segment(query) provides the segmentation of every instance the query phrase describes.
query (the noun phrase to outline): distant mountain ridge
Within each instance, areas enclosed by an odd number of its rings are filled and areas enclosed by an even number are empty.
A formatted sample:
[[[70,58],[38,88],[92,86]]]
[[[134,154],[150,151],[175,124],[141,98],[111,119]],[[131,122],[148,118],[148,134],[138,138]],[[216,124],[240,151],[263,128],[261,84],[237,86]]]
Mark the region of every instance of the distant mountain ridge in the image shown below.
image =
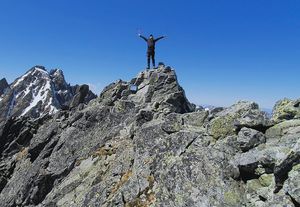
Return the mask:
[[[78,85],[72,86],[66,82],[63,71],[59,69],[55,69],[48,72],[44,66],[34,66],[24,74],[8,86],[6,79],[2,79],[0,83],[0,122],[10,117],[28,116],[33,118],[37,118],[46,114],[53,114],[62,108],[65,108],[69,106],[73,98],[78,91],[79,87]],[[87,102],[97,96],[89,90],[85,101]]]

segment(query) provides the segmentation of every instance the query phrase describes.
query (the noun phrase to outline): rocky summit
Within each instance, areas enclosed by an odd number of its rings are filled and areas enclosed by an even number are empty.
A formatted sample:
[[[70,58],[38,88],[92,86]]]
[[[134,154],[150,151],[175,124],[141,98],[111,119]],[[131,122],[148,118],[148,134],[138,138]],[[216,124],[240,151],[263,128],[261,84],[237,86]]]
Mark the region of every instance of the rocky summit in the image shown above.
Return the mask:
[[[207,110],[197,108],[187,100],[184,90],[179,84],[174,70],[161,64],[157,70],[145,70],[130,81],[119,80],[107,86],[97,98],[87,102],[82,102],[88,89],[82,86],[79,94],[68,109],[47,110],[47,116],[34,117],[26,116],[16,116],[8,118],[0,127],[0,200],[1,206],[13,207],[17,206],[78,207],[94,206],[113,207],[143,207],[150,206],[167,207],[252,206],[300,206],[300,110],[299,101],[284,99],[276,103],[271,119],[255,102],[240,101],[230,107]],[[19,79],[10,86],[16,89],[22,79]],[[15,94],[15,98],[27,96],[23,94]],[[36,71],[41,76],[45,75],[45,71]]]

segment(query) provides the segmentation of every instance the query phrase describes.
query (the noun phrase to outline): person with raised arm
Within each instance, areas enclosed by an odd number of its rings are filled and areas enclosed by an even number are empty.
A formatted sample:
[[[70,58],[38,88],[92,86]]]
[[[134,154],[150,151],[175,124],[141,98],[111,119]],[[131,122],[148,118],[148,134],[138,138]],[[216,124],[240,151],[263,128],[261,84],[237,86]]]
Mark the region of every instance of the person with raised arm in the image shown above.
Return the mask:
[[[140,34],[138,34],[138,36],[145,40],[147,43],[148,48],[147,51],[147,69],[150,69],[150,57],[152,60],[153,68],[155,68],[155,43],[159,40],[163,38],[165,38],[165,36],[161,36],[161,37],[155,39],[152,34],[147,38]]]

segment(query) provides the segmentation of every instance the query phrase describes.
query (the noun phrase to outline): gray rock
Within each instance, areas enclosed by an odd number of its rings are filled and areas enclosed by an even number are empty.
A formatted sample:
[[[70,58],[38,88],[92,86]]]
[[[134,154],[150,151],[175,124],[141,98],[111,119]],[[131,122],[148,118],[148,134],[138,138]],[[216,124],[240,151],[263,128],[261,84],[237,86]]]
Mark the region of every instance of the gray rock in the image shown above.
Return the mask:
[[[235,104],[216,113],[211,117],[210,115],[210,121],[208,129],[210,134],[216,139],[218,139],[237,134],[240,129],[244,127],[251,128],[264,132],[270,127],[272,126],[268,117],[265,113],[259,110],[259,106],[256,103],[252,102],[240,101]]]
[[[298,173],[296,172],[293,174],[293,172],[290,172],[293,168],[296,165],[300,164],[300,143],[299,139],[293,147],[285,156],[285,157],[277,162],[275,166],[274,171],[276,186],[275,192],[277,192],[282,188],[283,184],[287,178],[288,178],[290,173],[293,175],[296,174]],[[299,199],[298,197],[298,201],[299,203]]]
[[[273,109],[272,118],[275,121],[273,122],[279,123],[286,120],[290,120],[294,118],[300,118],[300,111],[299,100],[294,101],[289,99],[285,99],[287,98],[281,100],[276,103]]]
[[[266,139],[263,133],[253,129],[250,129],[245,127],[243,128],[242,128],[238,134],[237,142],[243,152],[247,151],[259,145],[260,144],[265,143]]]
[[[270,128],[266,131],[266,137],[269,139],[273,139],[277,140],[279,139],[286,134],[290,132],[292,133],[290,134],[295,134],[299,132],[300,130],[300,120],[290,120],[279,123]]]
[[[199,110],[194,112],[194,107],[186,98],[183,90],[178,84],[175,71],[161,64],[158,69],[143,71],[129,82],[119,80],[106,87],[98,97],[83,106],[88,89],[77,87],[78,96],[75,101],[82,103],[70,110],[62,110],[52,116],[43,116],[36,119],[28,117],[19,117],[11,118],[0,124],[0,201],[2,206],[59,206],[68,207],[101,206],[108,207],[155,206],[276,206],[297,206],[299,201],[299,128],[296,118],[277,124],[270,128],[270,121],[259,109],[258,105],[252,102],[239,102],[233,106],[212,111]],[[54,83],[60,87],[64,87],[62,79],[57,78]],[[136,85],[136,92],[131,90],[132,85]]]
[[[300,178],[300,166],[298,163],[296,166],[295,164],[289,173],[288,171],[288,178],[285,182],[283,188],[286,194],[287,194],[290,196],[294,203],[295,205],[296,203],[299,204],[300,202],[300,182],[299,184]]]
[[[87,96],[89,92],[89,86],[84,84],[77,88],[76,93],[72,100],[70,104],[70,108],[73,108],[79,106],[79,104],[84,103],[86,95]]]
[[[4,93],[9,87],[9,86],[5,78],[4,78],[0,80],[0,98]]]

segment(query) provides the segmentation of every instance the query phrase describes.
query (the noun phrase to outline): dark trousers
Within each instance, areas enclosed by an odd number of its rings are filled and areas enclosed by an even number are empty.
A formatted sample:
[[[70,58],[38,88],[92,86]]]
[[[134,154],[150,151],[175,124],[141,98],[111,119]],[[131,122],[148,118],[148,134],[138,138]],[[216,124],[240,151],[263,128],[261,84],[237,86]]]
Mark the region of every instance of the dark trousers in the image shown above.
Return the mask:
[[[149,69],[150,67],[150,57],[152,60],[153,67],[155,67],[155,53],[153,52],[149,52],[148,50],[147,55],[147,65]]]

